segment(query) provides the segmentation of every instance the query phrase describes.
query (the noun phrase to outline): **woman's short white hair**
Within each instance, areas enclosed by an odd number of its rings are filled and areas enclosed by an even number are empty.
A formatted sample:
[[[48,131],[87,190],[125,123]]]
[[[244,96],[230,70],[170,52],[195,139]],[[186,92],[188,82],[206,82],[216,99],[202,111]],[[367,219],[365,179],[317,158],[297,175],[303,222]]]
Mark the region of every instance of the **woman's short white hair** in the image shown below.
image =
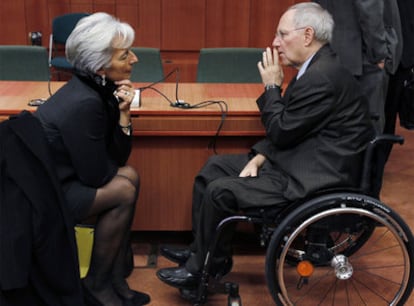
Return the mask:
[[[66,44],[66,55],[67,59],[76,70],[83,72],[95,74],[99,69],[109,67],[114,49],[119,49],[130,48],[135,38],[135,32],[129,24],[120,21],[114,17],[106,13],[98,12],[83,18],[79,21],[68,38]]]
[[[318,4],[313,2],[305,2],[293,5],[287,10],[295,10],[294,17],[294,26],[297,28],[307,27],[308,26],[313,28],[315,35],[315,39],[323,43],[331,42],[332,38],[334,25],[334,21],[330,13]]]

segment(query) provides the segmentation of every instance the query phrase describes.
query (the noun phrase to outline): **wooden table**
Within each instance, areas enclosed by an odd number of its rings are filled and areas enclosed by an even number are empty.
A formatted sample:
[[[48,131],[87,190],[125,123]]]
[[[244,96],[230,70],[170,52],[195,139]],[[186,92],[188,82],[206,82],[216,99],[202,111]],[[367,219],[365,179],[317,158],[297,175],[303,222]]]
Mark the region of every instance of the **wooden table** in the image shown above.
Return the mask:
[[[133,139],[133,149],[128,163],[137,169],[141,178],[141,189],[132,230],[166,230],[179,231],[191,229],[191,200],[193,179],[208,157],[215,152],[208,146],[216,133],[223,114],[217,103],[198,109],[185,109],[171,107],[170,102],[157,92],[151,89],[147,89],[141,92],[141,107],[132,109]],[[216,143],[216,149],[219,154],[245,152],[259,139],[263,137],[264,133],[255,101],[264,88],[259,84],[226,84],[184,83],[178,85],[178,99],[193,105],[206,100],[223,101],[228,105],[228,112]],[[0,81],[0,121],[8,118],[9,115],[18,113],[24,109],[33,111],[37,108],[26,105],[33,98],[45,98],[49,96],[47,82],[20,82]],[[172,83],[163,83],[153,86],[173,102],[176,98],[176,85]],[[65,83],[52,81],[50,88],[53,93]],[[148,84],[134,84],[138,87]]]

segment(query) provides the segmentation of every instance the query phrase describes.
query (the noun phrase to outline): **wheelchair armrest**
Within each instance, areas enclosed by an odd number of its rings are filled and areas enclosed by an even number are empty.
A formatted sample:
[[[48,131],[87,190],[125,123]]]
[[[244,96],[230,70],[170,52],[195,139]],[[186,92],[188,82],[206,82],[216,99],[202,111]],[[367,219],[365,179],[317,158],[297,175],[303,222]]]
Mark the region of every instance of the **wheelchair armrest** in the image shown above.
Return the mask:
[[[370,144],[373,144],[374,146],[378,144],[387,143],[391,144],[398,143],[401,145],[404,143],[404,137],[400,136],[401,135],[387,134],[383,134],[379,135],[376,135],[374,139],[372,140],[371,140]]]
[[[386,144],[391,145],[398,143],[401,145],[404,143],[404,139],[401,135],[387,134],[379,134],[381,135],[376,135],[374,139],[370,141],[367,148],[365,153],[364,160],[362,175],[361,180],[361,189],[364,191],[369,193],[370,188],[371,184],[372,168],[374,159],[374,155],[380,145]],[[381,171],[382,174],[382,168]]]

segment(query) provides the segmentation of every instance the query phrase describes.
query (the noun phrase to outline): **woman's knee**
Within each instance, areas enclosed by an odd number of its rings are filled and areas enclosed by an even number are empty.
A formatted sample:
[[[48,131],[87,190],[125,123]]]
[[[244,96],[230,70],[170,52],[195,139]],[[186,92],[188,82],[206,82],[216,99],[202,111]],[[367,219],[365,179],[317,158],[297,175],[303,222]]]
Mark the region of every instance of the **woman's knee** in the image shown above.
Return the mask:
[[[139,189],[140,183],[139,176],[135,169],[129,166],[120,167],[116,175],[108,185],[104,188],[106,191],[102,196],[107,198],[107,200],[112,201],[118,205],[127,206],[134,206],[139,194]]]
[[[118,169],[118,171],[117,175],[127,178],[136,189],[139,190],[140,184],[140,180],[139,175],[136,170],[132,167],[127,165]]]
[[[118,190],[117,194],[119,195],[120,204],[121,203],[125,205],[135,205],[136,200],[138,196],[139,190],[139,180],[138,178],[135,185],[131,179],[124,177],[126,176],[120,176],[119,179]]]

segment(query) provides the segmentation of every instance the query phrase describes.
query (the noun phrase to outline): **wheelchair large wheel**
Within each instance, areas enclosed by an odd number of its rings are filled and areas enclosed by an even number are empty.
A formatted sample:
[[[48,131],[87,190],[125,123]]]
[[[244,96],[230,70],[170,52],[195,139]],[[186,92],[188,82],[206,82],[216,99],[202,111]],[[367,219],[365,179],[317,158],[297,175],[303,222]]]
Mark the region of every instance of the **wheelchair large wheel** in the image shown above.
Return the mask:
[[[413,288],[414,277],[413,273],[414,247],[414,238],[408,226],[393,210],[374,198],[352,193],[339,193],[319,197],[305,203],[288,215],[274,232],[268,246],[266,257],[266,277],[270,293],[277,305],[376,305],[404,305]]]

